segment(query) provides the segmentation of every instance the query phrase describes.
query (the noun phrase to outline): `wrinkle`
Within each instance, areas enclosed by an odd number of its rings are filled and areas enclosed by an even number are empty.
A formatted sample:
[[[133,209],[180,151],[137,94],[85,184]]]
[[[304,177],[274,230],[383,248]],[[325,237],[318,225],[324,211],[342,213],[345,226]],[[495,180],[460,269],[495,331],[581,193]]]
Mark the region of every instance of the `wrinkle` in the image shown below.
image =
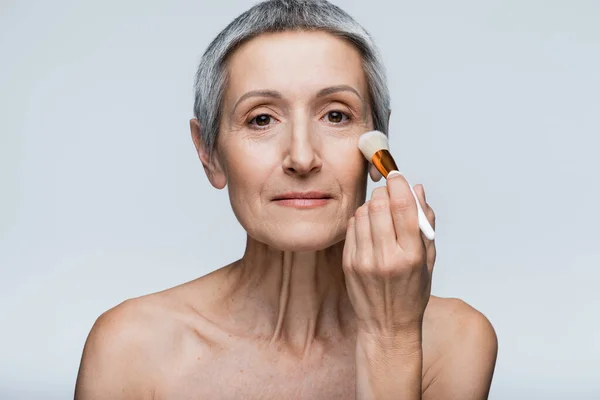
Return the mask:
[[[308,252],[280,251],[249,237],[247,247],[243,258],[234,263],[236,270],[231,272],[232,288],[224,298],[231,301],[230,313],[245,316],[247,322],[244,326],[247,334],[263,340],[266,346],[272,348],[278,352],[285,351],[302,359],[312,357],[321,351],[323,344],[350,340],[355,326],[354,313],[347,294],[341,262],[343,242],[322,251]],[[247,330],[249,326],[253,326],[251,333]]]
[[[281,256],[282,270],[282,274],[280,287],[279,306],[278,316],[276,328],[270,341],[270,344],[272,344],[281,337],[284,321],[284,317],[287,313],[287,308],[289,299],[290,291],[291,263],[290,256],[287,252],[282,252]]]

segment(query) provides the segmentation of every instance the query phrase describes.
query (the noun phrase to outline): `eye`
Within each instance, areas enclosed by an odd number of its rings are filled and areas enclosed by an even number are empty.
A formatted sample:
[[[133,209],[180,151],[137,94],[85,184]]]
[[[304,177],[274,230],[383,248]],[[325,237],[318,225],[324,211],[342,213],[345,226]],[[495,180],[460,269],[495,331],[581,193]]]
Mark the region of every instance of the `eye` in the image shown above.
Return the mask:
[[[326,115],[328,122],[335,123],[333,124],[338,124],[343,123],[350,119],[350,117],[346,114],[340,111],[334,110],[329,112]]]
[[[248,122],[251,126],[256,128],[263,129],[269,126],[273,119],[270,115],[266,114],[260,114],[248,121]]]

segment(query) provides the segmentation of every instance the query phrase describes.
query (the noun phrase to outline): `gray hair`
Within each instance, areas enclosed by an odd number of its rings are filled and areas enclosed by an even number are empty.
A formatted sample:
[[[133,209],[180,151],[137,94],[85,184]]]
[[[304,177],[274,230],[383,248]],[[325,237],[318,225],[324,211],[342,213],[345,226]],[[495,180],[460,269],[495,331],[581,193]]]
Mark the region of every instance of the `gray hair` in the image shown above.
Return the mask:
[[[199,122],[202,139],[211,156],[220,130],[221,106],[227,82],[226,60],[231,53],[243,43],[261,34],[286,31],[310,31],[319,30],[328,32],[353,44],[361,54],[364,70],[368,84],[374,128],[387,134],[390,108],[390,99],[386,77],[386,72],[379,52],[368,32],[343,10],[325,0],[267,0],[254,6],[236,18],[224,29],[216,37],[209,45],[202,57],[195,78],[195,91],[194,114]]]

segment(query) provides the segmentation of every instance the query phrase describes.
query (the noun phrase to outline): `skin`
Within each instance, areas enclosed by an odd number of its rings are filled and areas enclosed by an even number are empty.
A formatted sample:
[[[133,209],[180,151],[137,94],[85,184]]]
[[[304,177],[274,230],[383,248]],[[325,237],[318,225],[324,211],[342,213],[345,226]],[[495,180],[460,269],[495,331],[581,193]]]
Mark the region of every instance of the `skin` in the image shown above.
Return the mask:
[[[487,399],[497,353],[497,339],[493,328],[485,316],[461,300],[430,296],[431,278],[436,255],[434,241],[428,241],[418,230],[416,206],[405,177],[396,175],[372,193],[371,200],[365,203],[367,171],[375,181],[382,177],[364,159],[356,146],[359,135],[373,128],[367,86],[358,52],[348,43],[324,32],[284,32],[258,36],[237,49],[228,62],[230,78],[224,100],[219,138],[212,159],[200,139],[200,128],[195,118],[190,123],[192,137],[210,183],[218,189],[228,188],[233,211],[248,235],[244,257],[198,279],[164,291],[126,301],[101,315],[93,326],[84,349],[75,392],[75,399],[395,399]],[[284,206],[272,199],[286,191],[324,191],[331,197],[324,206],[306,209]],[[413,187],[431,223],[435,227],[435,214],[426,200],[422,184]],[[256,96],[243,96],[252,91],[278,92]]]

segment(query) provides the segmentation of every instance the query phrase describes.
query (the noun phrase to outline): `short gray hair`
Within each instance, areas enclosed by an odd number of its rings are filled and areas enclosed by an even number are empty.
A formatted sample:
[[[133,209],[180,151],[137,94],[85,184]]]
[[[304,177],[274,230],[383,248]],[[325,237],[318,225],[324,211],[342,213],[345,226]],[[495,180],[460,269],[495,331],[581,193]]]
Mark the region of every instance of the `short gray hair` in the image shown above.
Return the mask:
[[[368,84],[374,129],[387,133],[390,108],[390,98],[387,85],[386,72],[379,52],[369,33],[347,13],[337,6],[330,3],[326,0],[268,0],[257,4],[236,18],[224,29],[216,37],[209,45],[202,57],[195,78],[195,91],[194,114],[199,123],[202,139],[211,156],[219,134],[222,102],[227,82],[227,71],[226,62],[230,54],[243,43],[261,34],[286,31],[325,31],[346,40],[355,46],[361,55]]]

